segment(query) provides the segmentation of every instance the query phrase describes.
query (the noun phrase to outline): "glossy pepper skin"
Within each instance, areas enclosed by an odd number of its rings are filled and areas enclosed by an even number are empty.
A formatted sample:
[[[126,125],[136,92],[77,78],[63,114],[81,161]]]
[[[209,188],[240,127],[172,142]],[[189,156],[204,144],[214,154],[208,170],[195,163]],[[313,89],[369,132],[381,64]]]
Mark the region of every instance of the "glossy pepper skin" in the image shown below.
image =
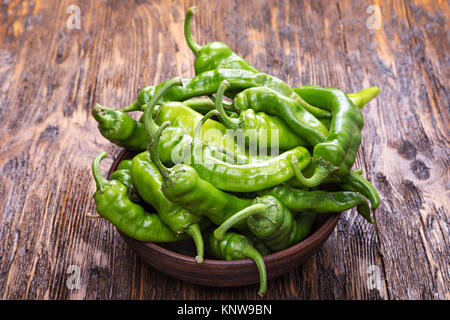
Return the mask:
[[[262,241],[270,250],[279,251],[287,248],[299,242],[308,236],[315,222],[316,214],[309,212],[305,212],[294,217],[288,208],[283,205],[279,200],[272,196],[266,195],[253,200],[252,205],[240,211],[232,216],[214,231],[215,238],[219,240],[226,234],[227,230],[237,223],[245,220],[251,232]]]
[[[250,240],[243,235],[229,231],[220,241],[215,239],[212,230],[206,233],[207,243],[207,251],[213,256],[219,259],[228,260],[252,259],[255,263],[258,269],[260,277],[260,288],[258,293],[261,297],[266,293],[267,287],[267,280],[265,264],[260,252],[255,248]]]
[[[189,47],[196,57],[194,64],[195,73],[198,74],[211,70],[218,69],[240,69],[256,73],[260,72],[256,68],[252,66],[244,59],[233,51],[224,42],[213,42],[200,46],[193,40],[190,26],[192,17],[196,12],[196,7],[190,7],[186,14],[184,26],[184,32],[186,41]]]
[[[225,79],[221,84],[216,95],[216,107],[219,112],[219,117],[221,121],[226,127],[234,129],[241,129],[247,140],[247,144],[251,141],[259,144],[264,141],[267,148],[278,148],[282,150],[292,149],[297,146],[304,146],[308,144],[306,141],[313,140],[314,135],[322,132],[324,139],[328,132],[325,126],[313,116],[308,120],[309,113],[300,111],[304,111],[303,107],[294,100],[285,97],[270,89],[263,87],[253,88],[247,89],[237,95],[234,100],[234,105],[237,110],[241,111],[239,119],[231,118],[226,114],[222,104],[222,98],[225,91],[230,85]],[[287,125],[292,117],[294,123],[298,123],[305,124],[301,127],[302,135],[297,134]],[[288,105],[282,103],[281,100],[289,100],[292,106],[298,107],[299,112],[294,113],[290,110]],[[280,100],[272,99],[262,92],[270,92],[274,96]],[[271,138],[274,133],[279,137],[273,141]],[[277,117],[281,116],[283,120]],[[266,114],[271,113],[273,116]],[[305,130],[306,127],[309,131]]]
[[[143,116],[138,121],[128,115],[124,111],[117,109],[110,109],[96,105],[93,109],[92,113],[99,124],[98,127],[101,134],[110,141],[115,144],[133,151],[140,152],[145,151],[149,141],[143,123]],[[157,118],[162,119],[167,118],[172,120],[176,120],[174,126],[168,128],[161,140],[161,159],[164,163],[171,164],[175,154],[180,154],[180,149],[176,146],[183,146],[191,143],[193,131],[196,121],[202,118],[202,115],[187,107],[185,103],[175,102],[168,102],[154,108]],[[249,162],[248,156],[245,155],[245,150],[239,150],[239,144],[234,143],[233,136],[226,135],[226,128],[220,123],[216,121],[210,120],[207,125],[209,134],[205,137],[205,141],[209,142],[211,147],[227,150],[227,148],[235,150],[229,152],[238,155],[239,163],[244,163]],[[195,101],[188,104],[191,106],[195,104]],[[201,100],[198,104],[205,104]]]
[[[334,174],[340,177],[345,176],[350,170],[353,165],[361,140],[361,133],[364,123],[363,116],[359,108],[354,105],[349,99],[344,92],[338,89],[315,86],[302,86],[300,91],[303,97],[315,105],[332,110],[333,117],[329,133],[326,139],[314,146],[313,157],[313,161],[316,166],[314,173],[310,178],[305,178],[299,170],[296,170],[297,179],[303,184],[308,187],[313,187],[318,185],[324,181],[329,175]]]
[[[135,156],[132,161],[131,172],[131,178],[142,198],[149,204],[154,207],[160,216],[162,221],[172,229],[175,233],[180,234],[186,232],[193,237],[196,244],[198,239],[194,238],[198,236],[197,230],[201,217],[184,209],[177,204],[168,200],[161,191],[162,177],[151,159],[148,150]],[[202,247],[201,243],[196,247]]]
[[[142,206],[134,203],[128,198],[126,186],[117,180],[113,180],[109,181],[104,178],[100,170],[100,161],[106,157],[106,153],[103,152],[94,159],[92,165],[92,171],[96,183],[97,189],[93,196],[98,214],[102,217],[108,220],[119,230],[125,234],[137,240],[145,242],[173,242],[185,239],[186,237],[175,234],[172,230],[163,223],[157,214],[146,212]]]
[[[113,172],[110,178],[110,180],[117,180],[119,181],[127,187],[127,194],[132,201],[136,203],[138,203],[142,200],[138,192],[131,179],[130,171],[131,165],[131,160],[124,160],[119,163],[119,164],[116,171]]]
[[[361,109],[369,102],[376,97],[379,93],[379,87],[373,86],[375,87],[372,87],[366,88],[354,93],[348,93],[347,96],[352,102],[354,104],[359,108]],[[302,92],[302,87],[293,87],[292,89],[299,95],[301,96]]]
[[[251,65],[245,60],[230,49],[225,43],[219,42],[213,42],[200,46],[193,40],[190,29],[190,22],[192,17],[195,12],[195,7],[191,7],[186,14],[184,30],[186,42],[196,58],[194,63],[195,73],[197,74],[201,74],[208,71],[219,69],[229,69],[242,70],[254,73],[260,73],[260,71]],[[303,105],[310,113],[319,118],[331,118],[331,113],[326,110],[322,110],[314,106],[310,105],[306,102],[298,95],[285,83],[279,79],[266,74],[266,76],[274,79],[278,83],[271,88],[282,94],[294,99]]]
[[[92,114],[98,123],[98,128],[103,137],[115,144],[133,151],[143,151],[148,143],[148,139],[145,132],[145,129],[142,122],[137,121],[123,111],[116,109],[111,109],[95,104],[92,110]]]
[[[199,225],[201,217],[184,209],[175,203],[168,200],[161,191],[162,177],[152,161],[147,151],[139,154],[133,158],[131,166],[131,177],[133,182],[144,201],[153,206],[157,211],[162,220],[171,230],[177,234],[181,234],[185,233],[191,236],[195,243],[197,250],[197,254],[196,261],[200,263],[203,261],[203,256],[204,246]]]
[[[201,129],[203,124],[211,115],[205,116],[197,126],[200,130],[195,130],[193,143],[194,149],[189,156],[184,156],[184,163],[189,163],[203,179],[207,181],[219,189],[226,191],[247,192],[256,191],[271,187],[288,180],[295,175],[294,170],[290,162],[290,160],[293,156],[299,160],[299,164],[304,168],[309,164],[310,156],[308,150],[302,147],[297,147],[278,156],[265,161],[241,165],[228,163],[217,158],[212,155],[212,150],[201,141]],[[156,153],[155,150],[159,150],[159,137],[169,124],[168,121],[160,127],[153,121],[152,116],[155,103],[150,103],[145,112],[144,122],[151,144],[154,145],[152,155]],[[176,79],[165,87],[166,89],[177,84]]]
[[[192,98],[194,99],[190,99],[183,101],[184,105],[199,113],[204,115],[205,114],[210,111],[215,109],[216,108],[215,103],[211,98]],[[238,117],[237,113],[232,110],[234,110],[231,104],[225,103],[224,104],[223,102],[225,111],[229,116],[234,117]]]
[[[362,177],[362,170],[350,170],[348,174],[342,177],[332,176],[327,177],[322,183],[329,183],[337,185],[341,190],[348,191],[352,191],[357,192],[363,195],[370,200],[372,209],[376,209],[379,205],[380,199],[378,194],[376,190],[371,183]],[[292,187],[297,188],[302,188],[306,187],[297,178],[293,178],[286,182],[288,184]],[[303,175],[311,176],[314,172],[315,168],[314,166],[309,166],[302,171]]]
[[[221,191],[208,182],[201,178],[192,166],[184,164],[177,164],[170,169],[165,167],[161,162],[159,158],[159,154],[158,141],[167,125],[166,121],[156,132],[152,139],[153,143],[151,153],[152,160],[159,171],[163,178],[161,186],[161,191],[167,199],[196,214],[208,217],[214,224],[221,224],[230,216],[235,213],[250,205],[251,200],[239,198],[231,194]],[[148,126],[149,128],[155,126],[150,119]],[[245,222],[240,225],[235,227],[245,228]]]
[[[227,94],[229,97],[233,97],[239,92],[247,88],[265,86],[272,89],[277,92],[300,102],[301,98],[284,82],[276,77],[270,76],[264,73],[255,73],[239,69],[214,69],[197,75],[193,78],[183,79],[183,87],[174,87],[165,94],[161,102],[166,101],[184,101],[191,98],[196,97],[214,94],[223,80],[227,80],[230,84],[230,89]],[[142,106],[149,102],[156,91],[157,91],[166,84],[166,81],[156,86],[149,86],[141,90],[138,95],[138,99],[134,103],[126,107],[121,111],[131,111],[142,110]],[[330,113],[321,109],[321,112]]]
[[[238,156],[241,163],[248,163],[250,160],[243,144],[236,143],[235,139],[235,135],[231,132],[220,122],[209,119],[204,123],[204,129],[202,132],[202,141],[210,146],[234,155]],[[156,124],[160,125],[165,122],[170,121],[172,126],[170,127],[181,128],[183,133],[193,138],[195,127],[203,118],[202,114],[190,108],[183,102],[168,102],[161,105],[159,113],[155,120]],[[165,139],[167,132],[162,135],[162,139]]]
[[[301,137],[309,143],[309,145],[313,146],[325,140],[328,135],[328,131],[324,124],[304,109],[303,106],[293,99],[287,97],[267,87],[256,87],[247,89],[238,94],[234,100],[234,105],[237,110],[245,110],[252,109],[258,112],[263,112],[279,117],[284,120],[294,133]],[[230,119],[233,122],[237,122]]]
[[[161,187],[162,193],[170,200],[193,213],[208,217],[211,222],[218,225],[222,223],[233,214],[241,210],[250,205],[251,199],[240,198],[229,193],[223,192],[201,178],[191,166],[183,164],[178,164],[169,169],[162,166],[156,158],[154,160],[158,169],[164,178]],[[246,228],[244,223],[240,226],[235,227]]]
[[[308,191],[296,189],[286,184],[282,184],[272,188],[258,192],[259,196],[270,195],[278,199],[286,207],[293,212],[311,211],[317,213],[342,212],[357,206],[358,213],[371,223],[374,223],[370,215],[370,209],[366,199],[364,196],[356,192],[347,191],[329,192],[321,190]]]
[[[306,167],[309,163],[309,152],[303,147],[297,147],[291,150],[287,151],[276,157],[270,158],[264,161],[242,165],[236,164],[229,164],[212,157],[208,146],[204,146],[201,141],[201,129],[204,122],[215,113],[213,111],[204,116],[201,122],[198,123],[194,134],[193,150],[191,153],[190,163],[201,177],[219,189],[226,191],[245,192],[251,192],[264,189],[264,186],[274,186],[289,180],[295,173],[289,159],[300,157],[303,166]]]

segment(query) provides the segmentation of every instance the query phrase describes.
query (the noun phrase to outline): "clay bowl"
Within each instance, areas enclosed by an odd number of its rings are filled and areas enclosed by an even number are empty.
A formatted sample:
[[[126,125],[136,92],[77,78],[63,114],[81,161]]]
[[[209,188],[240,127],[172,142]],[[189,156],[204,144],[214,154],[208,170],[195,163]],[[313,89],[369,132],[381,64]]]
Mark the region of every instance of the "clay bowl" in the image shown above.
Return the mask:
[[[125,242],[132,248],[141,259],[159,271],[177,279],[191,283],[210,286],[222,287],[239,286],[259,283],[259,274],[253,261],[249,259],[231,261],[219,260],[209,257],[205,252],[205,258],[203,264],[199,264],[194,260],[195,253],[194,242],[190,239],[174,243],[146,243],[138,241],[120,233]],[[265,256],[264,259],[267,271],[267,278],[271,279],[288,272],[299,266],[319,250],[331,234],[337,224],[340,214],[321,214],[312,234],[301,242],[287,249]],[[126,150],[119,154],[113,163],[108,176],[112,174],[122,160],[132,158],[135,154]]]

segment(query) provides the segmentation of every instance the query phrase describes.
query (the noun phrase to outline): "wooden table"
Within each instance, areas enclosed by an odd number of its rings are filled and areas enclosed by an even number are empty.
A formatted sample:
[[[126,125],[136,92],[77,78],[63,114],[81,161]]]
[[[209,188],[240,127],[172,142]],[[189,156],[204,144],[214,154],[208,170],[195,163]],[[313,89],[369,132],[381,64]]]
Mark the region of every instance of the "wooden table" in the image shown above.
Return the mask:
[[[257,286],[230,288],[203,287],[177,281],[149,267],[128,248],[114,228],[107,221],[91,220],[85,214],[96,212],[92,196],[95,188],[90,169],[91,159],[102,150],[109,154],[102,167],[105,172],[121,149],[111,144],[99,134],[90,111],[95,102],[112,107],[122,107],[133,101],[139,88],[178,76],[193,77],[193,57],[183,38],[184,13],[194,2],[199,9],[192,28],[199,44],[214,40],[224,41],[259,69],[283,79],[292,85],[313,84],[338,87],[349,92],[377,84],[381,89],[380,95],[363,109],[365,120],[362,142],[355,166],[364,170],[364,174],[379,190],[382,202],[375,214],[375,225],[370,225],[352,211],[344,213],[335,231],[320,251],[303,266],[269,282],[267,298],[276,299],[450,299],[449,232],[449,60],[449,5],[447,1],[182,1],[105,1],[97,0],[31,1],[9,0],[1,5],[0,49],[0,299],[232,299],[257,298]],[[78,29],[76,16],[79,12],[81,21]]]

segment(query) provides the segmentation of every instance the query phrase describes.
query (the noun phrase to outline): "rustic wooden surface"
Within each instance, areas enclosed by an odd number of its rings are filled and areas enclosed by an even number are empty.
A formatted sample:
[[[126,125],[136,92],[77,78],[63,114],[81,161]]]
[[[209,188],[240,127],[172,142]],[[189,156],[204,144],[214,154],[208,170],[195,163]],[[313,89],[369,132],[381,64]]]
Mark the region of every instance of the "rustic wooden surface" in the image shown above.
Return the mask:
[[[120,108],[132,102],[138,89],[177,76],[193,76],[193,56],[185,44],[182,31],[185,11],[194,3],[199,9],[192,28],[199,43],[215,40],[224,41],[260,69],[283,79],[293,85],[314,84],[339,87],[349,93],[374,84],[382,88],[379,97],[364,108],[365,126],[356,164],[379,190],[382,202],[375,214],[375,225],[371,226],[351,211],[343,215],[335,231],[319,253],[301,267],[269,282],[267,299],[450,299],[449,232],[449,94],[450,64],[448,27],[450,11],[448,1],[379,1],[146,1],[56,0],[38,1],[4,0],[0,9],[0,299],[232,299],[257,298],[257,286],[233,288],[212,288],[183,283],[156,271],[141,261],[125,244],[115,229],[105,221],[89,220],[84,214],[96,212],[93,201],[94,183],[90,171],[90,160],[102,150],[111,155],[103,164],[104,173],[120,150],[100,136],[89,111],[95,102]],[[68,6],[79,5],[81,16],[81,29],[67,29]],[[368,29],[368,5],[378,5],[381,11],[380,29]],[[71,264],[80,267],[80,289],[70,289],[66,286]],[[370,285],[379,270],[382,281],[378,289]]]

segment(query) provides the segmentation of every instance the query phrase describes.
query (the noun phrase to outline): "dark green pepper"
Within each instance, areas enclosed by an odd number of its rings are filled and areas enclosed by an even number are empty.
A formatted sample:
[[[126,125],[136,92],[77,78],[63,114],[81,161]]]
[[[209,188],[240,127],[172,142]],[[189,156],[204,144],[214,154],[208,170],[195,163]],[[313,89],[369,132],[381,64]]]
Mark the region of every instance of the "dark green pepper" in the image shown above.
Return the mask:
[[[265,161],[254,163],[240,165],[228,163],[219,159],[213,155],[213,151],[207,145],[203,144],[201,137],[201,128],[203,124],[212,114],[208,114],[197,124],[198,130],[195,130],[194,136],[193,149],[192,144],[183,146],[185,152],[182,158],[182,162],[191,164],[202,179],[207,181],[219,189],[226,191],[247,192],[256,191],[271,187],[286,181],[293,177],[295,174],[289,160],[294,157],[302,162],[303,169],[309,164],[310,158],[308,150],[302,147],[297,147],[278,156]],[[169,87],[178,84],[176,79],[167,83],[155,97],[146,110],[144,121],[150,141],[153,146],[152,156],[158,152],[160,146],[159,137],[164,129],[170,124],[167,122],[160,127],[152,120],[153,110],[157,100]],[[189,150],[189,154],[185,153]]]
[[[117,180],[119,181],[127,187],[127,194],[132,201],[138,203],[142,200],[138,192],[131,179],[130,171],[131,165],[131,160],[124,160],[119,163],[119,164],[116,170],[112,174],[110,178],[110,180]]]
[[[260,286],[258,294],[262,296],[266,293],[267,287],[267,280],[265,264],[260,252],[255,248],[250,240],[246,237],[237,233],[229,232],[220,241],[215,239],[212,230],[206,234],[208,241],[206,246],[208,253],[217,258],[227,260],[237,260],[249,258],[254,261],[258,269],[260,277]]]
[[[281,94],[296,100],[304,106],[299,100],[303,101],[286,83],[279,79],[268,75],[264,73],[255,73],[239,69],[215,69],[197,75],[190,79],[183,79],[183,87],[172,87],[164,96],[161,102],[168,101],[184,101],[191,98],[196,97],[214,94],[223,80],[227,80],[230,84],[230,89],[227,94],[231,98],[241,91],[248,88],[265,86]],[[149,86],[141,90],[138,95],[138,99],[134,103],[128,106],[121,110],[127,112],[131,111],[142,110],[142,106],[148,103],[156,92],[166,84],[166,81],[156,86]],[[323,112],[330,113],[327,111],[315,108]],[[313,116],[311,113],[309,117]]]
[[[259,192],[257,193],[261,196],[266,195],[271,195],[278,199],[280,202],[293,212],[311,211],[317,213],[342,212],[357,206],[358,213],[371,223],[374,223],[370,215],[370,209],[366,199],[364,196],[356,192],[347,191],[329,192],[321,190],[317,190],[311,191],[295,189],[286,184],[282,184]]]
[[[220,97],[216,104],[219,113],[219,117],[226,127],[236,129],[241,128],[245,131],[249,128],[253,130],[263,128],[267,131],[278,131],[281,139],[279,142],[280,146],[287,147],[285,146],[293,147],[306,144],[304,140],[308,141],[310,145],[315,145],[318,141],[322,141],[326,138],[328,131],[320,121],[310,114],[296,101],[278,93],[275,91],[266,87],[259,87],[247,89],[238,94],[234,100],[234,104],[235,108],[241,111],[239,119],[228,118],[220,102],[224,92],[229,86],[229,82],[223,81],[220,86],[216,97]],[[271,122],[262,123],[252,122],[251,115],[255,113],[248,111],[253,110],[261,114],[267,113],[282,118],[286,123],[275,117],[272,118],[266,115],[265,118],[278,119],[278,123]]]
[[[250,162],[249,155],[246,154],[245,145],[236,143],[236,137],[233,133],[231,134],[223,124],[217,121],[210,119],[204,123],[204,130],[202,132],[202,141],[210,146],[229,154],[233,154],[240,159],[240,163],[246,163]],[[171,121],[171,127],[181,128],[183,133],[189,136],[193,137],[194,135],[195,126],[200,122],[203,117],[203,115],[186,106],[185,102],[168,102],[161,105],[159,114],[155,119],[156,124],[159,125],[167,121]],[[162,137],[162,139],[166,139],[167,131]],[[166,149],[171,149],[168,145]],[[165,152],[164,150],[160,150],[160,152]]]
[[[361,111],[349,99],[343,91],[333,88],[325,88],[317,86],[302,86],[300,91],[302,95],[309,101],[315,105],[325,108],[330,108],[333,113],[333,117],[329,133],[325,140],[314,146],[313,158],[313,162],[316,167],[313,175],[309,178],[305,178],[300,170],[296,170],[297,179],[304,185],[308,187],[313,187],[318,185],[324,181],[329,175],[334,174],[340,177],[345,176],[350,170],[353,165],[361,140],[361,132],[363,127],[364,121]]]
[[[250,205],[251,200],[237,197],[229,193],[223,192],[215,187],[207,181],[201,178],[192,166],[184,164],[177,164],[173,167],[169,169],[164,166],[159,159],[159,148],[156,147],[160,131],[164,130],[165,123],[156,134],[151,155],[152,159],[163,178],[161,186],[161,190],[166,198],[178,204],[182,207],[197,214],[208,217],[212,222],[219,225],[225,221],[228,217],[237,212]]]
[[[208,71],[219,69],[230,69],[243,70],[252,73],[260,73],[260,71],[251,65],[245,60],[234,52],[223,42],[213,42],[200,46],[193,40],[190,29],[190,23],[192,16],[195,12],[195,7],[190,7],[186,15],[184,28],[185,38],[188,45],[196,57],[194,65],[196,75],[204,73]],[[331,113],[327,110],[322,110],[309,104],[298,95],[285,83],[279,79],[265,74],[269,78],[271,78],[276,81],[268,86],[280,93],[297,101],[309,112],[313,115],[319,118],[331,118]]]
[[[106,153],[102,152],[92,161],[92,171],[96,183],[97,189],[93,196],[98,214],[102,217],[108,220],[119,230],[125,234],[137,240],[145,242],[172,242],[185,239],[186,237],[175,234],[171,229],[163,223],[157,214],[146,212],[143,207],[132,202],[127,195],[127,187],[117,180],[113,180],[109,181],[104,178],[100,170],[100,161],[106,157]]]
[[[152,161],[147,151],[139,154],[133,158],[131,168],[131,178],[143,200],[155,208],[164,223],[168,226],[177,234],[187,233],[194,240],[197,250],[196,262],[201,263],[203,260],[203,241],[198,223],[200,222],[201,217],[184,209],[177,204],[168,200],[161,191],[162,177]]]
[[[137,121],[126,113],[120,110],[103,107],[96,103],[92,110],[93,117],[97,120],[100,133],[108,140],[117,145],[133,151],[143,151],[148,143],[148,139],[145,132],[145,129],[142,122]]]
[[[211,98],[194,98],[183,101],[184,105],[201,114],[205,114],[210,111],[215,109],[216,108],[215,104],[215,100]],[[238,117],[238,115],[234,110],[231,104],[225,103],[224,101],[224,108],[227,115],[231,117]]]
[[[288,208],[283,205],[279,200],[272,196],[268,195],[254,199],[252,205],[236,213],[228,219],[219,227],[214,232],[215,238],[219,240],[223,238],[228,229],[245,220],[250,230],[256,237],[260,238],[267,247],[274,251],[279,251],[287,248],[301,241],[309,235],[314,224],[316,216],[316,213],[305,212],[294,217]]]

